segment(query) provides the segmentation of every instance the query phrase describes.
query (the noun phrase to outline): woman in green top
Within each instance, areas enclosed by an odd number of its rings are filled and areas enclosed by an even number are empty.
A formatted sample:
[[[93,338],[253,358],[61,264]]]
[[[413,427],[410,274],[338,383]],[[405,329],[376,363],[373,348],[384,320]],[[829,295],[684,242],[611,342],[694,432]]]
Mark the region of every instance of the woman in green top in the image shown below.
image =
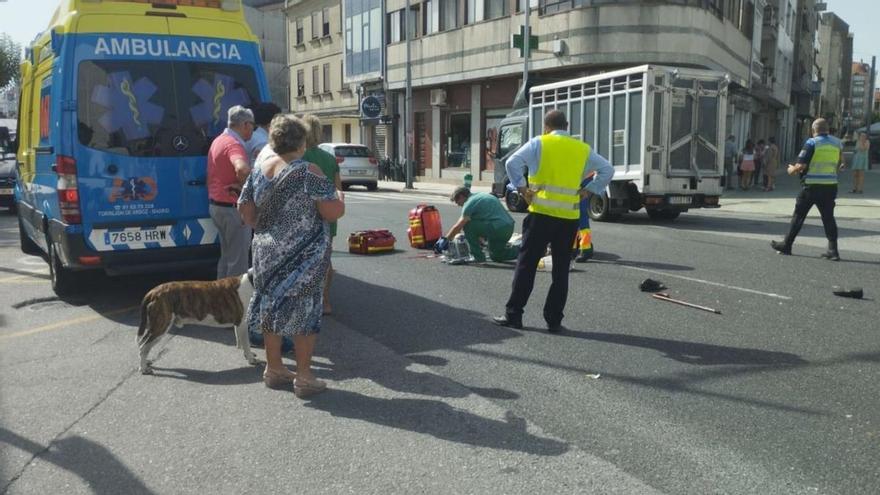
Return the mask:
[[[308,131],[306,135],[306,151],[302,159],[318,166],[326,176],[332,180],[337,190],[342,189],[339,167],[334,156],[318,147],[322,138],[322,126],[318,117],[311,114],[305,114],[302,119],[308,127]],[[324,284],[323,307],[323,315],[329,315],[332,311],[332,307],[329,301],[329,288],[333,273],[332,260],[328,267]],[[337,222],[329,222],[331,239],[331,243],[337,232]]]

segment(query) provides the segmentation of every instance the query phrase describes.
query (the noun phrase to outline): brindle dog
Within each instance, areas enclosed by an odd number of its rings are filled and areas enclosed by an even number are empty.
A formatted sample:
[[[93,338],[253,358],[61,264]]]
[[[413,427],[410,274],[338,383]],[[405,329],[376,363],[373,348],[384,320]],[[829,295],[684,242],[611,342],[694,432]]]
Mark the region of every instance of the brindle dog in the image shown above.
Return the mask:
[[[227,328],[231,325],[235,332],[237,347],[243,351],[245,359],[252,365],[260,363],[250,348],[248,333],[246,326],[246,311],[253,292],[252,276],[250,272],[240,276],[227,277],[216,281],[193,281],[171,282],[160,285],[150,290],[143,298],[141,308],[141,319],[136,341],[140,351],[140,371],[144,374],[151,374],[153,370],[147,356],[160,337],[168,332],[172,326],[180,327],[190,324]]]

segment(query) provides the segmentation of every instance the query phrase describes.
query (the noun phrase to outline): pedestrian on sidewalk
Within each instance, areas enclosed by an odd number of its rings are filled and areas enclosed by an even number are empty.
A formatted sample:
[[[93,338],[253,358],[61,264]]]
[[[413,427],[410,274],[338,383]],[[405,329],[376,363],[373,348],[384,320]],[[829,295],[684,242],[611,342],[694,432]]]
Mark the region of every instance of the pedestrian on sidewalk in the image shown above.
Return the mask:
[[[312,114],[305,114],[302,119],[308,128],[306,136],[306,144],[307,150],[303,156],[303,160],[317,165],[326,177],[330,178],[337,191],[342,190],[339,164],[337,162],[335,156],[323,150],[318,147],[322,139],[322,126],[319,118]],[[332,315],[332,306],[329,299],[329,290],[334,271],[331,260],[328,266],[324,284],[323,307],[323,315]],[[337,222],[333,221],[328,223],[331,240],[331,244],[337,233]]]
[[[860,131],[853,156],[852,161],[851,168],[853,172],[853,186],[852,193],[863,194],[865,172],[868,168],[869,164],[870,148],[870,142],[867,133]]]
[[[746,143],[741,155],[739,165],[739,169],[741,173],[740,180],[740,186],[741,190],[745,191],[749,190],[751,183],[751,178],[756,166],[755,160],[755,146],[752,140],[750,138]]]
[[[614,169],[606,159],[591,149],[588,144],[571,137],[567,131],[568,123],[565,114],[558,110],[551,110],[545,115],[543,135],[534,137],[512,155],[505,165],[511,183],[529,204],[529,212],[523,222],[523,239],[516,266],[511,294],[506,304],[505,315],[492,318],[497,324],[514,328],[522,328],[522,314],[533,288],[538,262],[545,254],[549,243],[552,255],[552,281],[543,309],[543,315],[550,333],[561,332],[568,289],[568,281],[573,243],[578,226],[580,200],[589,194],[602,194],[613,177]],[[579,185],[592,172],[597,172],[594,180],[583,189]],[[529,187],[523,176],[528,171]]]
[[[271,121],[281,110],[277,105],[271,102],[262,102],[250,107],[253,113],[256,126],[252,136],[246,143],[246,148],[252,167],[256,160],[259,154],[268,142],[268,129]]]
[[[734,184],[735,182],[736,170],[735,166],[737,151],[735,143],[735,135],[729,134],[725,143],[724,160],[725,185],[727,190],[731,190],[735,189]]]
[[[759,187],[765,187],[762,183],[764,179],[763,169],[764,163],[764,156],[766,149],[766,142],[762,139],[757,142],[755,149],[755,169],[753,173],[754,184],[753,185],[756,189]]]
[[[799,174],[802,182],[802,189],[797,198],[789,232],[783,241],[771,241],[771,245],[779,254],[790,255],[793,243],[800,230],[809,211],[814,205],[818,207],[828,243],[828,250],[820,256],[837,262],[840,258],[838,251],[838,230],[834,214],[835,201],[838,188],[838,171],[844,168],[842,157],[842,145],[839,139],[830,135],[827,121],[821,118],[815,120],[812,125],[813,137],[806,141],[796,163],[788,166],[788,175]]]
[[[767,139],[769,143],[764,154],[764,169],[765,183],[764,192],[775,190],[775,179],[780,158],[780,152],[774,136]]]
[[[463,209],[460,218],[440,240],[437,247],[442,250],[444,245],[448,245],[449,239],[454,239],[457,234],[463,231],[471,254],[477,262],[485,262],[486,258],[481,245],[481,239],[486,239],[488,243],[489,256],[493,261],[500,262],[509,261],[517,258],[520,249],[508,244],[514,230],[515,222],[497,197],[491,194],[482,192],[472,193],[468,187],[461,186],[456,189],[450,199]]]
[[[277,115],[270,125],[269,146],[274,153],[261,152],[260,160],[246,182],[239,200],[239,210],[243,219],[255,228],[253,243],[254,294],[248,308],[248,331],[263,332],[267,361],[263,376],[265,385],[271,388],[287,387],[292,383],[295,394],[301,398],[326,390],[326,383],[315,378],[310,364],[317,336],[321,329],[323,288],[331,246],[327,222],[338,220],[345,212],[343,195],[316,165],[304,161],[307,127],[301,120],[291,115]],[[281,356],[282,336],[293,336],[297,369],[295,374],[284,366]]]
[[[228,109],[228,125],[224,132],[215,138],[210,147],[207,156],[207,179],[209,202],[209,214],[219,233],[221,254],[217,266],[217,280],[231,276],[240,276],[248,270],[251,228],[244,224],[235,207],[241,188],[251,171],[251,166],[246,149],[246,141],[252,137],[255,125],[252,111],[240,105],[236,105]]]

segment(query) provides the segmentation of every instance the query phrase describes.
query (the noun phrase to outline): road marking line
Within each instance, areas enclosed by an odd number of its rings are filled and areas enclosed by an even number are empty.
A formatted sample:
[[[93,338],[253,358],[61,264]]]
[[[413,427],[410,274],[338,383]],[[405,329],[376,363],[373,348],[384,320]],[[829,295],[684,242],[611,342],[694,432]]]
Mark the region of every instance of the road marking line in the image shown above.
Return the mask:
[[[0,283],[5,282],[21,280],[26,279],[39,279],[39,281],[45,281],[48,274],[46,273],[39,273],[35,272],[31,275],[20,275],[3,278],[0,278]]]
[[[101,314],[95,314],[69,320],[62,321],[42,326],[5,335],[0,335],[0,341],[30,335],[60,328],[81,323],[97,320],[105,317],[132,311],[140,306],[132,306],[111,311]]]
[[[608,264],[645,272],[652,273],[675,278],[724,288],[754,294],[786,300],[792,300],[791,297],[774,293],[770,293],[711,281],[696,278],[673,274],[668,272],[648,269],[609,261],[595,260],[589,262]]]

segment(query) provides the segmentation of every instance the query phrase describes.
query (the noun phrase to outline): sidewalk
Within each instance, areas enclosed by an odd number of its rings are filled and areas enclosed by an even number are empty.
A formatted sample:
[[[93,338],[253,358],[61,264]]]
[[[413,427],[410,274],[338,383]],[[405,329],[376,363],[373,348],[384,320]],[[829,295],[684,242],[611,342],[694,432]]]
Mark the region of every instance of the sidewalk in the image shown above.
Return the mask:
[[[724,191],[721,200],[721,208],[716,210],[704,210],[725,213],[752,213],[776,215],[789,215],[793,212],[795,198],[801,187],[799,179],[785,174],[784,167],[779,167],[782,172],[777,178],[776,189],[770,192],[764,192],[753,189],[749,191]],[[865,172],[864,194],[854,194],[849,192],[852,188],[852,171],[846,170],[841,173],[836,212],[836,217],[854,219],[880,219],[880,168],[875,164],[874,169]],[[457,186],[453,184],[428,182],[414,182],[412,191],[405,189],[405,184],[401,182],[380,181],[379,186],[381,190],[401,192],[415,192],[440,196],[448,198]],[[472,190],[478,192],[491,192],[491,186],[473,185]],[[812,209],[810,216],[818,216],[818,210]]]

